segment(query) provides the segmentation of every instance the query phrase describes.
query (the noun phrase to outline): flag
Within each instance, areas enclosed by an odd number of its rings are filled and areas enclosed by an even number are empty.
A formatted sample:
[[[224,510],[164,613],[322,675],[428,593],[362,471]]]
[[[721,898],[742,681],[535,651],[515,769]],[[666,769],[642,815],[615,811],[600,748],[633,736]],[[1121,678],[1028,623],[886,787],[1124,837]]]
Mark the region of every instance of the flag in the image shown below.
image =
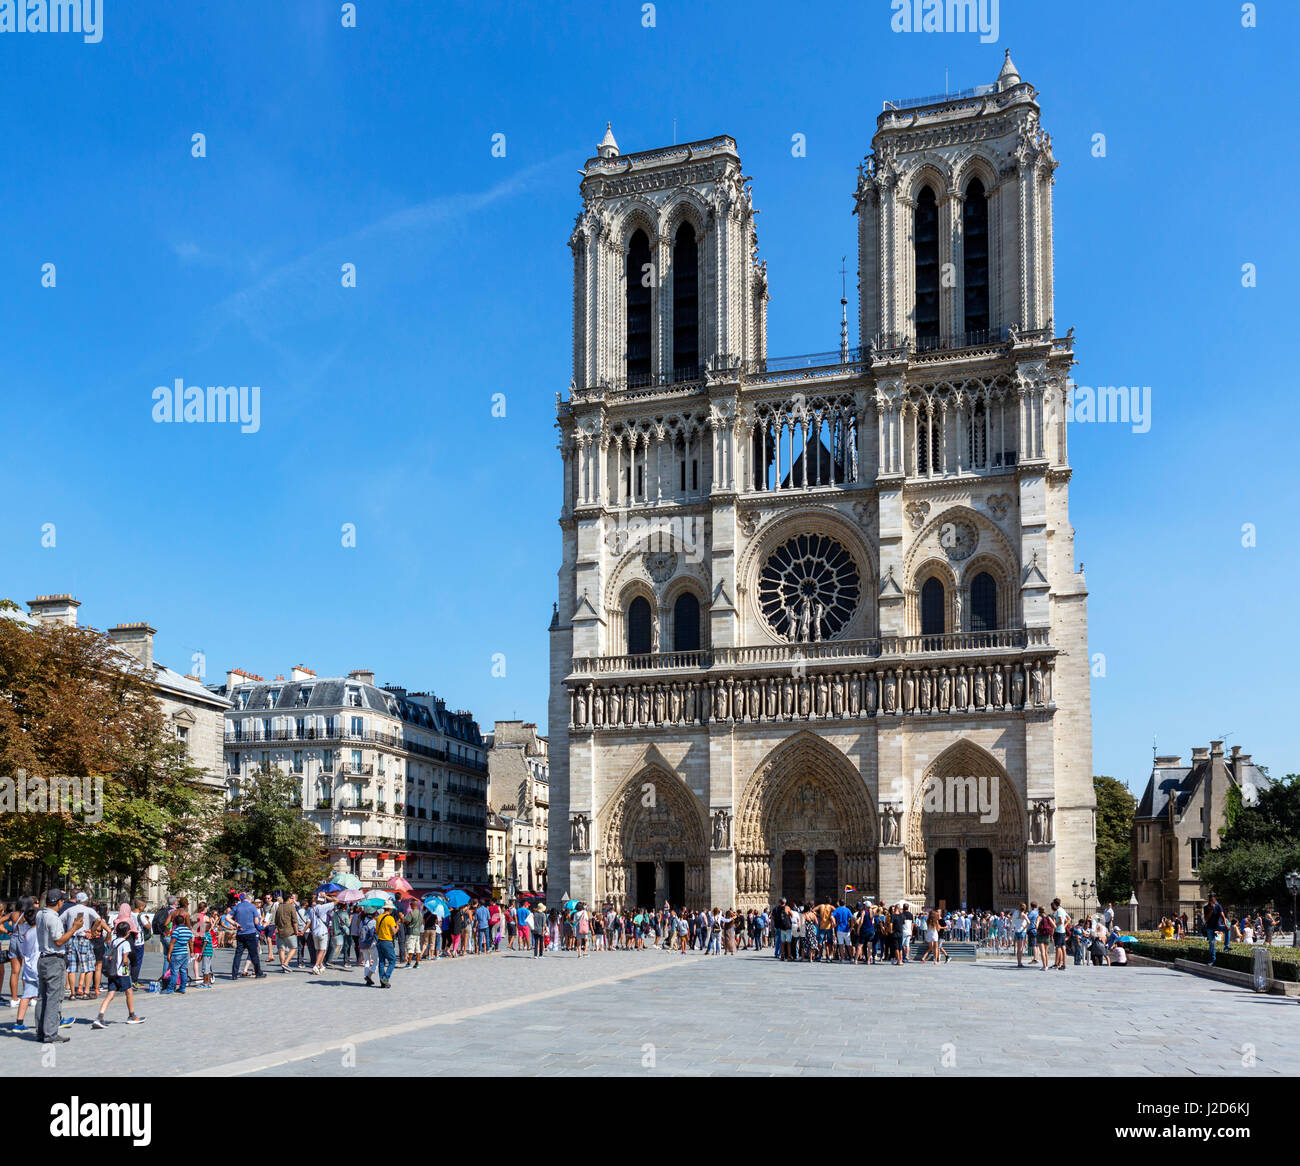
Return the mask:
[[[846,884],[844,888],[846,894],[856,891],[856,887],[850,884]]]

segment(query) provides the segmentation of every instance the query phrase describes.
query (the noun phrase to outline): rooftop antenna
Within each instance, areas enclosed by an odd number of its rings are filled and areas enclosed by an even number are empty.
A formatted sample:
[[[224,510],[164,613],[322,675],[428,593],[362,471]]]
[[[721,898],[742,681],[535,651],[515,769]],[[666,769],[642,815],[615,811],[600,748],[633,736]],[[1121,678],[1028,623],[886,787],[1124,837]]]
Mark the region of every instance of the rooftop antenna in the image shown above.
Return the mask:
[[[949,69],[946,65],[945,70],[945,96],[947,96],[949,91]]]
[[[841,364],[849,364],[846,285],[846,256],[842,256],[841,274],[842,278],[842,292],[841,303],[842,311],[840,345],[840,358]]]
[[[673,144],[676,145],[677,133],[677,120],[674,116],[673,123]]]

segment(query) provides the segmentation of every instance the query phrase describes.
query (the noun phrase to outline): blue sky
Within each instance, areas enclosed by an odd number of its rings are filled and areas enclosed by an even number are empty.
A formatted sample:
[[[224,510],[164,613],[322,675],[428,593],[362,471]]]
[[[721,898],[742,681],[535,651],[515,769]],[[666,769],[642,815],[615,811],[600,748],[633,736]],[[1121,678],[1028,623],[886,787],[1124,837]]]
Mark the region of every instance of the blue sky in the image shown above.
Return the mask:
[[[1239,3],[1047,5],[1001,0],[996,43],[968,34],[892,33],[889,4],[659,3],[649,29],[640,3],[511,5],[358,1],[356,29],[344,29],[333,1],[214,5],[106,0],[102,42],[49,34],[1,34],[0,396],[6,432],[0,469],[0,596],[72,591],[95,626],[145,619],[158,628],[157,656],[183,672],[202,648],[210,679],[234,666],[271,676],[301,662],[323,674],[371,667],[380,682],[433,690],[489,723],[513,715],[546,723],[548,625],[560,550],[553,396],[570,378],[570,229],[579,204],[576,173],[611,120],[624,151],[683,141],[725,133],[736,137],[754,192],[771,285],[770,355],[837,347],[840,255],[855,253],[850,193],[883,100],[993,81],[1006,46],[1039,97],[1060,164],[1055,191],[1057,330],[1076,327],[1077,383],[1151,385],[1152,429],[1077,424],[1071,431],[1072,517],[1090,588],[1090,651],[1105,654],[1106,676],[1093,679],[1094,771],[1142,782],[1156,734],[1162,752],[1183,752],[1224,733],[1278,773],[1300,770],[1293,662],[1297,652],[1293,388],[1280,364],[1295,270],[1294,5],[1265,0],[1256,30],[1241,28]],[[261,427],[154,424],[152,390],[181,376],[189,384],[258,384]],[[1246,262],[1258,264],[1258,287],[1240,286]],[[791,134],[806,135],[807,157],[791,157]],[[341,287],[342,264],[356,264],[357,287]],[[206,134],[206,158],[191,157],[192,134]],[[55,263],[56,287],[40,287],[44,263]],[[494,393],[506,394],[506,418],[491,416]],[[343,523],[356,525],[356,547],[341,546]],[[492,157],[492,135],[505,134],[506,157]],[[1242,547],[1242,524],[1255,524],[1256,546]],[[506,676],[492,676],[493,653],[505,653]]]

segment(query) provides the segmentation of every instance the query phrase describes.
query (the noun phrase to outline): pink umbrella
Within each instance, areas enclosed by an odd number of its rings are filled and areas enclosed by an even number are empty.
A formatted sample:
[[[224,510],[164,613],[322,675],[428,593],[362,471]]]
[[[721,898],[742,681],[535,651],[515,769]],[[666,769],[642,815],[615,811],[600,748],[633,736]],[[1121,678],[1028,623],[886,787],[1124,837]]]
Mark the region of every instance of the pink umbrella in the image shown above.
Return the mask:
[[[366,896],[367,892],[359,889],[348,889],[338,893],[336,897],[336,902],[341,903],[350,903],[358,901]]]
[[[409,892],[413,889],[411,884],[406,880],[399,876],[393,876],[388,879],[386,884],[390,889]]]

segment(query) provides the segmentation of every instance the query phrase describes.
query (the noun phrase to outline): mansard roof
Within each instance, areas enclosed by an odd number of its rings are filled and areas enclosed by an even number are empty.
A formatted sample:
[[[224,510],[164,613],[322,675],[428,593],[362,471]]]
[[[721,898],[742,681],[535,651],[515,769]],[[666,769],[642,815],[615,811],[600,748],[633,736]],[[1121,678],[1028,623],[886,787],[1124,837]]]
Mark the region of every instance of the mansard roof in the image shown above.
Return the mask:
[[[1174,802],[1177,813],[1181,815],[1190,799],[1208,776],[1215,757],[1196,757],[1193,765],[1169,764],[1155,764],[1134,816],[1138,819],[1153,819],[1167,816],[1170,803]],[[1257,793],[1269,787],[1272,781],[1260,768],[1249,761],[1241,758],[1223,757],[1222,761],[1230,779],[1242,790],[1252,789]]]

